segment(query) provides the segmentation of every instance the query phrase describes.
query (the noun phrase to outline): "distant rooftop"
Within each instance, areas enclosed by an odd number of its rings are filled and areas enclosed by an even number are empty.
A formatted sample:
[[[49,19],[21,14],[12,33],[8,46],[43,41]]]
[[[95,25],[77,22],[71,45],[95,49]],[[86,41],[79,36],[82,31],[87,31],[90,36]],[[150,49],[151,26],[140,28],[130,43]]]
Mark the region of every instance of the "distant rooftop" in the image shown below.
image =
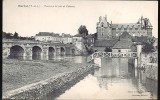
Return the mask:
[[[54,36],[55,33],[51,32],[53,33],[47,32],[39,32],[39,33],[35,35],[37,36]]]
[[[132,41],[135,42],[142,42],[140,43],[147,42],[148,41],[148,37],[146,36],[140,37],[134,36],[136,37],[132,38]]]
[[[113,49],[130,49],[130,48],[133,44],[133,42],[132,41],[128,41],[120,40],[122,41],[118,41],[113,47]]]

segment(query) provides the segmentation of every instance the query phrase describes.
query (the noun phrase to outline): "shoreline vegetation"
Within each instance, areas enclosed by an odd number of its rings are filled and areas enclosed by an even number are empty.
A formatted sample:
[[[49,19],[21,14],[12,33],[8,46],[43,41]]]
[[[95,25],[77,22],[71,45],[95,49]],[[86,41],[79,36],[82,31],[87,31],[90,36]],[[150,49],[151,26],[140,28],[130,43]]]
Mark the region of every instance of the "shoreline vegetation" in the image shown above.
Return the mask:
[[[3,59],[3,80],[2,90],[3,94],[8,91],[10,91],[24,86],[30,84],[38,82],[49,78],[52,77],[56,76],[57,74],[64,73],[72,71],[76,71],[77,69],[85,67],[89,65],[90,64],[84,63],[75,63],[70,61],[64,60],[58,61],[46,60],[48,61],[37,60],[31,61],[7,59]]]

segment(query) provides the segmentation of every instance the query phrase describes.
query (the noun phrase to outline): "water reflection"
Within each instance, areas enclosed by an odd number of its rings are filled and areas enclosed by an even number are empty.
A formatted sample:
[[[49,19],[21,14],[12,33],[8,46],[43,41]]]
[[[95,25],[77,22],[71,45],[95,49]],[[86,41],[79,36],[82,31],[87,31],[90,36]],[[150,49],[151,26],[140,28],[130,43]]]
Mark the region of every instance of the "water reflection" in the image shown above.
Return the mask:
[[[74,86],[63,94],[57,98],[57,100],[64,99],[156,99],[157,97],[157,81],[146,78],[146,72],[143,70],[135,69],[134,66],[129,65],[128,63],[128,59],[126,58],[113,58],[111,59],[106,58],[102,59],[102,65],[100,69],[94,71],[93,75],[89,74],[86,78],[81,81]]]
[[[157,97],[157,81],[150,79],[146,78],[146,71],[144,70],[138,69],[128,63],[128,59],[126,58],[105,58],[100,61],[102,61],[101,68],[97,69],[86,77],[84,78],[86,79],[80,78],[72,82],[65,87],[61,90],[57,90],[56,93],[49,94],[47,98],[49,97],[53,98],[58,97],[57,100],[64,99],[156,99]],[[71,62],[80,63],[87,63],[86,57],[80,56],[55,56],[57,55],[50,57],[43,57],[43,60],[50,60],[59,61],[66,60]],[[19,59],[28,59],[32,60],[32,57],[28,57],[28,58],[19,57]],[[37,60],[41,58],[42,57],[36,57],[38,58],[33,58],[33,59]],[[66,92],[64,91],[67,90]],[[57,93],[58,95],[55,94]]]

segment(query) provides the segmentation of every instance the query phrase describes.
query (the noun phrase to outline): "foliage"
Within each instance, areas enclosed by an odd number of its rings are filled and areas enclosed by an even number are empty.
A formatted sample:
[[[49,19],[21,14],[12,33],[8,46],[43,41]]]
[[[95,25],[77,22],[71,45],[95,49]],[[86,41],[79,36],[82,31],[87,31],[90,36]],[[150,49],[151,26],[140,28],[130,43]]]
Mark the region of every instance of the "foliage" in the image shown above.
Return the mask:
[[[96,41],[97,37],[97,33],[94,33],[94,38]]]
[[[3,32],[3,38],[10,39],[14,38],[13,37],[13,35],[14,34],[10,33]]]
[[[149,41],[142,43],[144,44],[142,48],[142,52],[148,53],[156,51],[155,50],[155,49],[153,45],[154,41],[155,42],[154,38],[150,38],[150,39],[147,40]]]
[[[142,52],[149,53],[150,52],[154,52],[155,50],[153,44],[149,43],[145,43],[142,49]]]
[[[94,51],[90,45],[84,44],[87,52],[88,54],[92,54]]]
[[[18,37],[19,37],[17,32],[15,32],[13,36],[14,39],[18,39]]]
[[[3,32],[3,38],[8,39],[14,39],[27,40],[34,40],[34,37],[33,36],[29,37],[23,37],[19,36],[17,32],[14,33],[14,35],[11,33],[9,33]]]
[[[88,31],[85,25],[81,25],[78,30],[78,33],[83,35],[83,39],[84,37],[85,39],[88,34]]]

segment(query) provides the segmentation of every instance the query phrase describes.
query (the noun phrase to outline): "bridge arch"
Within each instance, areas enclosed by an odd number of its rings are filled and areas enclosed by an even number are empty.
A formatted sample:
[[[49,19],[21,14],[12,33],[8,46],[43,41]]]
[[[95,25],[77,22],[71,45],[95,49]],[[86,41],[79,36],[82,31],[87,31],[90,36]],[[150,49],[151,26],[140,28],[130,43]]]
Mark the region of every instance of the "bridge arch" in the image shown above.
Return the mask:
[[[65,55],[65,48],[64,47],[60,47],[60,55]]]
[[[24,51],[23,47],[22,47],[18,45],[15,45],[10,48],[10,53],[9,58],[19,59],[23,58],[24,52]]]
[[[55,53],[55,51],[54,47],[49,47],[48,49],[48,53],[49,59],[53,58]]]
[[[42,49],[38,46],[33,46],[32,49],[32,59],[41,59],[42,51]]]

